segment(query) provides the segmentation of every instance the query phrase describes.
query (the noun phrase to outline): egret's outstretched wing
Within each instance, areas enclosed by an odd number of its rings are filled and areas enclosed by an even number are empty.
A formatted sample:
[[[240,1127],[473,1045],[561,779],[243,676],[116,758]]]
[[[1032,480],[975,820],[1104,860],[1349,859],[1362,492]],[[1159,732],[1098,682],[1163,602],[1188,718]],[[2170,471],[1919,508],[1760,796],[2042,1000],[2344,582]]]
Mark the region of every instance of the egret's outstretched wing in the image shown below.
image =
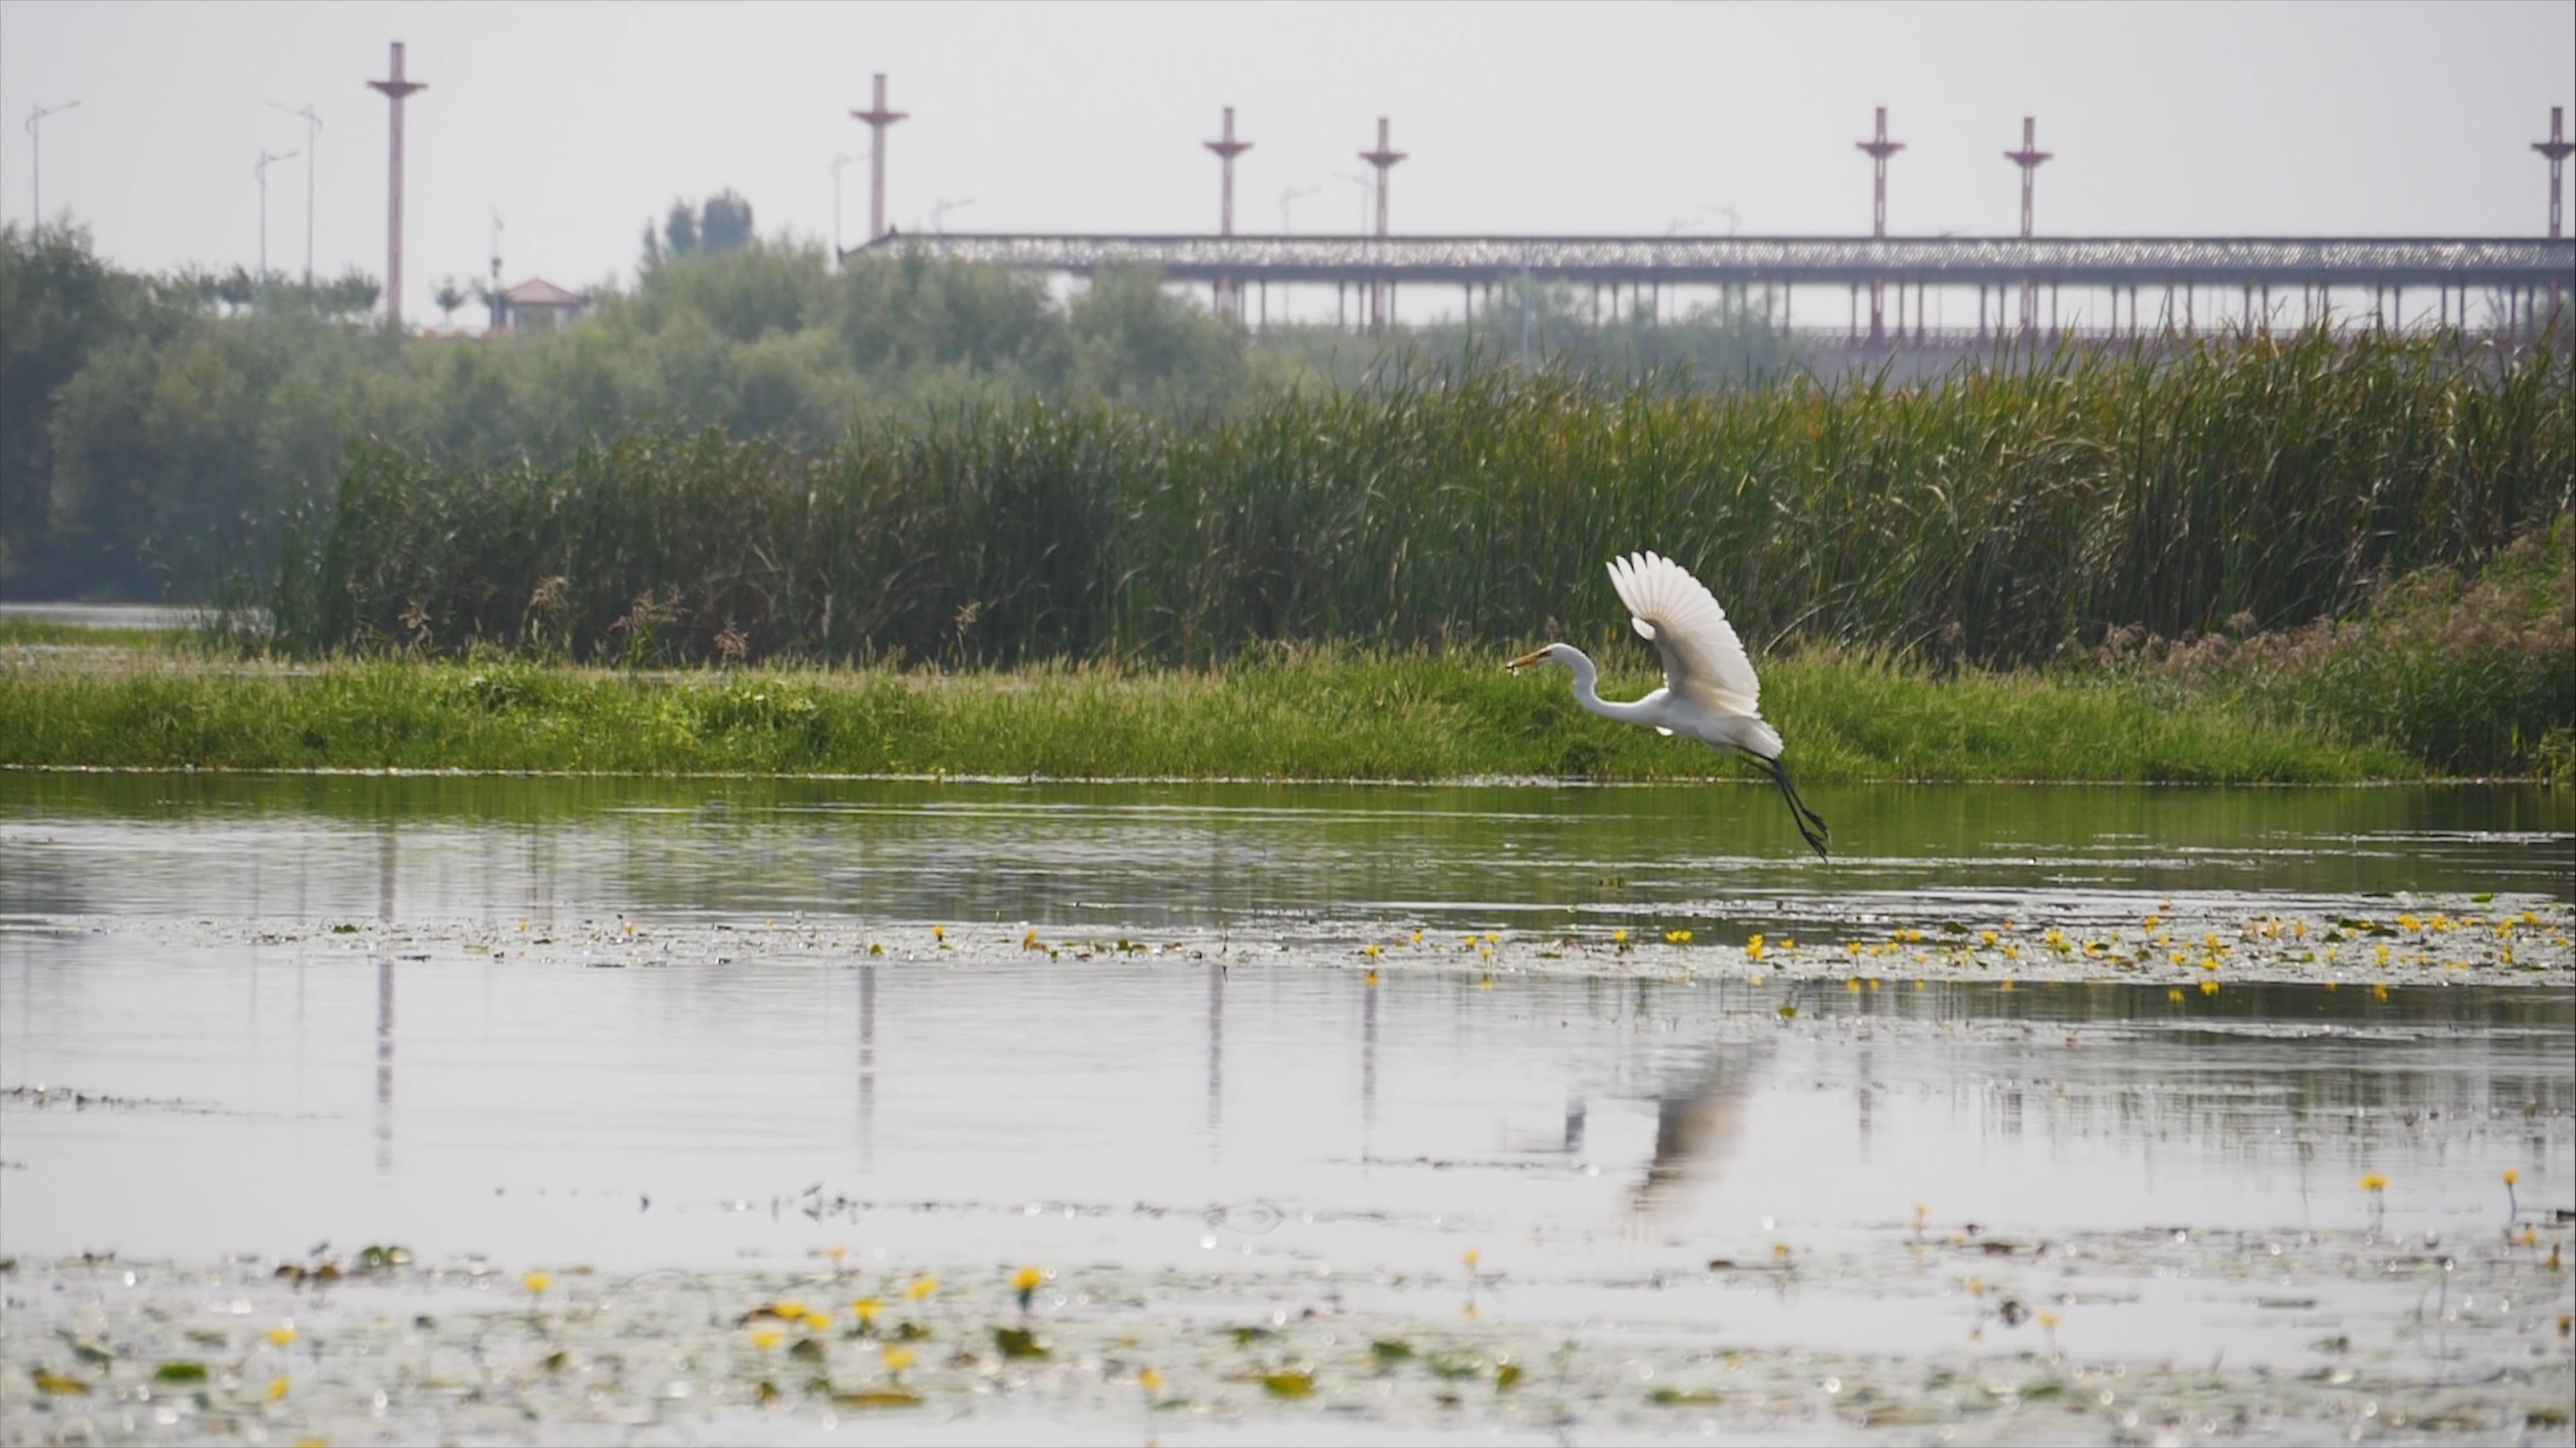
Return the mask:
[[[1670,691],[1693,695],[1721,709],[1746,714],[1758,712],[1759,682],[1738,636],[1709,590],[1679,565],[1648,551],[1610,562],[1608,569],[1614,586],[1640,636],[1654,643],[1661,655]]]

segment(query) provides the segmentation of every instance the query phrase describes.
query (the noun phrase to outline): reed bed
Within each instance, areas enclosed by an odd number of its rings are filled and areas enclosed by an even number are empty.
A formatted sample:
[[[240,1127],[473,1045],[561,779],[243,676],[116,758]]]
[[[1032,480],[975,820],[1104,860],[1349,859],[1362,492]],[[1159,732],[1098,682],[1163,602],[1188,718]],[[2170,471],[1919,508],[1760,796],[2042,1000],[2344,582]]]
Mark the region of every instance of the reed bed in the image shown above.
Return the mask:
[[[1403,650],[1506,649],[1551,636],[1598,644],[1622,631],[1602,560],[1646,547],[1679,559],[1713,588],[1759,655],[1786,642],[1858,646],[1934,665],[2021,666],[2096,647],[2116,629],[2187,638],[2221,625],[2276,630],[2343,615],[2388,577],[2433,565],[2469,566],[2576,502],[2576,397],[2567,356],[2548,348],[2506,360],[2433,339],[2333,339],[2318,331],[2286,340],[2227,337],[2161,358],[2067,351],[2031,369],[1968,369],[1929,387],[1816,381],[1721,392],[1472,368],[1411,373],[1353,392],[1287,394],[1237,417],[1180,425],[1115,411],[993,406],[865,425],[816,452],[765,439],[646,430],[591,442],[562,464],[458,469],[378,444],[351,451],[328,506],[291,523],[269,593],[275,645],[290,652],[504,648],[538,657],[625,664],[751,659],[1007,666],[1048,659],[1205,665],[1281,640]]]

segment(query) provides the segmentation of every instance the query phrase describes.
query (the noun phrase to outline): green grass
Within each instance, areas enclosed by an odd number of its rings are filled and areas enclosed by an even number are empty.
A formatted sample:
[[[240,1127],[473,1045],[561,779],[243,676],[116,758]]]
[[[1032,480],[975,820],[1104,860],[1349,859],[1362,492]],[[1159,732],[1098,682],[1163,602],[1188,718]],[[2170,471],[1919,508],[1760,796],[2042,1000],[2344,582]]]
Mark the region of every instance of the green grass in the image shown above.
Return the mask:
[[[0,675],[0,766],[448,768],[608,772],[909,773],[1107,777],[1452,779],[1488,775],[1559,775],[1621,781],[1746,775],[1707,749],[1586,715],[1571,702],[1562,673],[1507,676],[1493,657],[1277,652],[1212,671],[1058,665],[953,675],[889,670],[632,674],[518,662],[339,661],[305,673],[176,665],[103,673],[37,669]],[[2107,673],[1959,673],[1947,678],[1866,655],[1831,653],[1777,660],[1766,670],[1765,711],[1787,734],[1790,762],[1804,779],[2335,782],[2422,776],[2421,761],[2225,694]],[[1603,692],[1631,697],[1656,682],[1632,662]]]
[[[2576,502],[2576,379],[2564,354],[2546,349],[2507,362],[2433,338],[2333,338],[2318,330],[2293,339],[2219,338],[2171,358],[2071,351],[2032,371],[1966,371],[1924,388],[1853,382],[1707,391],[1478,369],[1419,374],[1348,392],[1286,394],[1229,417],[1180,422],[1104,409],[979,408],[869,425],[814,453],[769,441],[644,431],[596,441],[565,461],[462,469],[378,446],[345,458],[329,505],[290,527],[267,593],[278,646],[309,656],[392,648],[458,654],[480,643],[539,657],[635,665],[737,658],[997,665],[1059,659],[1201,664],[1291,641],[1401,651],[1523,647],[1551,635],[1593,647],[1625,634],[1602,562],[1647,547],[1677,558],[1710,586],[1754,647],[1863,648],[1945,663],[2048,665],[2126,628],[2190,638],[2242,613],[2260,631],[2346,615],[2385,578],[2432,566],[2469,566]]]
[[[36,619],[0,618],[0,646],[84,647],[163,651],[174,650],[185,636],[173,630],[124,627],[96,627]]]
[[[2435,566],[2379,587],[2350,617],[2246,636],[2243,627],[2177,642],[2148,639],[2132,630],[2106,644],[2096,658],[2123,675],[2162,682],[2185,692],[2226,695],[2274,716],[2316,723],[2351,737],[2379,739],[2436,774],[2507,773],[2576,780],[2576,514],[2563,514],[2530,528],[2473,572]]]

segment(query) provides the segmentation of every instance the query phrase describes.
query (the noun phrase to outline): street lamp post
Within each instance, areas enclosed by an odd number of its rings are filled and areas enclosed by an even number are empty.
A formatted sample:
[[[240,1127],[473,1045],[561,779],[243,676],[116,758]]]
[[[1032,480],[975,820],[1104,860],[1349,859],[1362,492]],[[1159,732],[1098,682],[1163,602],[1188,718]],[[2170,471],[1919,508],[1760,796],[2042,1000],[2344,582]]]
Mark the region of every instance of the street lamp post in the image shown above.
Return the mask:
[[[1334,172],[1334,178],[1353,185],[1358,190],[1359,216],[1354,235],[1361,235],[1367,233],[1370,202],[1373,192],[1373,183],[1369,178],[1349,173]]]
[[[842,183],[841,174],[844,167],[857,159],[846,154],[836,154],[829,168],[833,184],[834,207],[834,269],[840,268],[843,247],[842,204]]]
[[[265,178],[266,169],[274,162],[296,157],[300,153],[292,150],[282,153],[271,153],[263,149],[253,171],[259,189],[259,284],[264,294],[268,286],[269,276],[267,248],[268,237]]]
[[[1314,194],[1317,188],[1306,187],[1283,189],[1279,199],[1279,204],[1281,219],[1281,234],[1286,235],[1292,233],[1291,216],[1291,206],[1294,200],[1301,197]]]
[[[950,211],[962,209],[974,203],[975,197],[971,196],[959,199],[939,198],[935,201],[930,218],[933,235],[944,235],[943,217]]]
[[[307,219],[304,276],[304,283],[309,290],[313,283],[315,175],[318,168],[318,134],[323,124],[310,102],[299,109],[270,101],[271,107],[301,118],[307,122],[308,139],[304,154],[307,160]]]
[[[40,123],[47,116],[77,108],[81,103],[76,99],[61,106],[49,108],[38,105],[33,108],[24,125],[31,138],[31,232],[42,229],[43,221],[40,186],[40,152],[41,146]]]

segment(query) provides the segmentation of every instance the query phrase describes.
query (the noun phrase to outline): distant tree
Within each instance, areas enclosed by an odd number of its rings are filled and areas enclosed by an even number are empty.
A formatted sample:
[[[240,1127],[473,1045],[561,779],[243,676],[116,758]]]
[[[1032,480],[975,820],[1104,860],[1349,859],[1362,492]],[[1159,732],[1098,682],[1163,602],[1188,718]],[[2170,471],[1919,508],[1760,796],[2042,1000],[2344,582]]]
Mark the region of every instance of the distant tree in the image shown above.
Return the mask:
[[[61,567],[59,550],[53,547],[52,491],[55,457],[51,420],[61,388],[98,353],[128,333],[143,308],[141,289],[95,257],[87,228],[58,223],[32,231],[0,226],[0,596],[32,597],[80,589],[86,582]]]
[[[674,201],[664,225],[664,235],[668,251],[675,257],[693,256],[699,250],[699,234],[696,214],[685,201]]]
[[[729,187],[693,209],[687,201],[674,199],[658,236],[648,224],[642,238],[642,266],[648,273],[667,259],[726,254],[740,250],[754,239],[753,211],[750,203]]]
[[[753,211],[749,202],[728,188],[706,201],[701,210],[698,229],[700,247],[705,254],[716,255],[737,251],[749,243],[754,235]]]
[[[452,329],[454,313],[470,298],[456,278],[451,277],[441,279],[433,296],[433,301],[442,310],[442,326]]]
[[[382,294],[382,287],[376,278],[362,271],[352,268],[333,281],[324,285],[316,303],[326,314],[341,316],[363,316],[373,311]]]

